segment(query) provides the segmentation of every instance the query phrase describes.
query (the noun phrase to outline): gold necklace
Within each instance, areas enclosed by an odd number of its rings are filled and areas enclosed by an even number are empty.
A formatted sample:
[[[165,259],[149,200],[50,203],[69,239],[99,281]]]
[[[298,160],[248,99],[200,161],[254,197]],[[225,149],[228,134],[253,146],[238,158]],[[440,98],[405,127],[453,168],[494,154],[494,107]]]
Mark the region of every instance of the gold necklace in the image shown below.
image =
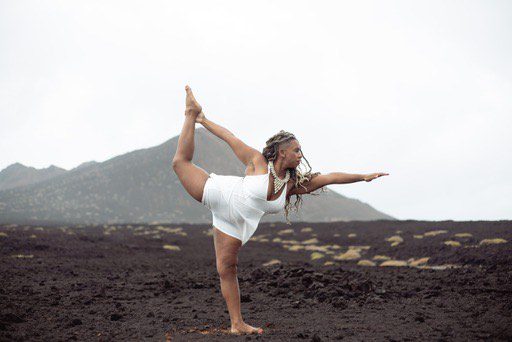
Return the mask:
[[[270,170],[274,178],[274,194],[277,194],[282,187],[286,184],[290,178],[290,174],[289,170],[286,170],[286,174],[284,179],[280,179],[277,175],[274,168],[273,161],[269,161]]]

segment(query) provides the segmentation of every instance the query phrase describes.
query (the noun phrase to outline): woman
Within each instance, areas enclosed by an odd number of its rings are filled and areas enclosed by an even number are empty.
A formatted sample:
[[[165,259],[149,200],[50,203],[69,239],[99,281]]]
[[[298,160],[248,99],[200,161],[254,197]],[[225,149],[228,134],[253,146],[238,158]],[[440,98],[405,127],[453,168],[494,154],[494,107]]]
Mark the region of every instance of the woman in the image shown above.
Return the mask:
[[[293,134],[281,131],[269,139],[262,153],[244,143],[225,128],[214,123],[206,118],[201,107],[195,99],[189,86],[186,85],[186,98],[185,122],[179,137],[176,153],[173,159],[173,168],[179,179],[189,194],[212,211],[213,217],[213,232],[216,257],[216,267],[220,278],[222,294],[227,304],[231,322],[231,332],[236,334],[245,333],[262,333],[263,329],[250,326],[244,322],[241,315],[239,287],[237,277],[237,265],[239,248],[246,243],[255,231],[262,216],[285,209],[287,224],[291,196],[296,194],[295,209],[301,201],[300,195],[309,193],[330,184],[350,183],[364,180],[368,182],[388,173],[374,173],[365,175],[341,173],[337,172],[324,175],[308,172],[302,173],[297,169],[303,157],[300,144]],[[246,177],[209,174],[193,163],[195,123],[200,123],[211,132],[228,143],[236,155],[246,166]]]

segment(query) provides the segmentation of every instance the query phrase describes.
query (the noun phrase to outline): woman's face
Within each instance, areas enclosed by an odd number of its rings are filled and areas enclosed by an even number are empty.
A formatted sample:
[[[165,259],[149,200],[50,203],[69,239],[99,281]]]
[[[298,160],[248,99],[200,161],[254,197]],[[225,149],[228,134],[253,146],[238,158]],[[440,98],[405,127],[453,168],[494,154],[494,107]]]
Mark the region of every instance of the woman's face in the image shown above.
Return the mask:
[[[289,145],[282,150],[282,153],[284,164],[288,168],[296,168],[300,163],[302,158],[302,154],[301,147],[298,141],[294,139],[289,142]]]

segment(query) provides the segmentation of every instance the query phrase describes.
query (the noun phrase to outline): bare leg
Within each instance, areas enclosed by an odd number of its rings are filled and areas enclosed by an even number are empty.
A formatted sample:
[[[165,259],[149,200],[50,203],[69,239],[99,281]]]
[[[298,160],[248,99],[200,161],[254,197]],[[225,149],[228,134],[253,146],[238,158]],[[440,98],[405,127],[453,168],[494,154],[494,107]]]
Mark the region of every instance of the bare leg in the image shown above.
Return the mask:
[[[263,329],[250,326],[243,321],[241,313],[240,302],[240,294],[237,276],[238,253],[241,246],[241,241],[222,232],[214,227],[213,230],[217,270],[220,277],[221,287],[221,291],[227,305],[231,322],[231,332],[237,334],[256,333],[263,334]]]
[[[175,155],[172,162],[172,166],[180,181],[189,194],[200,203],[202,199],[204,186],[209,176],[205,170],[192,163],[194,151],[195,120],[202,109],[195,99],[190,88],[187,85],[186,90],[187,94],[186,98],[185,121],[180,135],[178,140],[178,144]]]

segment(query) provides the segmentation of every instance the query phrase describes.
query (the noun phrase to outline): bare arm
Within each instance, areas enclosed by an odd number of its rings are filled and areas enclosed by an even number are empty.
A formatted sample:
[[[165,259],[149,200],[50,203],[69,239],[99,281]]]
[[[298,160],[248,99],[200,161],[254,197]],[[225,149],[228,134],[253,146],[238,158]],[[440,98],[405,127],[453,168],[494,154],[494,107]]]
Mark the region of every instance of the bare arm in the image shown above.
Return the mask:
[[[332,184],[343,184],[352,183],[365,180],[364,181],[368,182],[372,180],[381,176],[390,175],[386,173],[358,174],[353,174],[338,172],[324,174],[326,175],[321,174],[314,177],[308,182],[303,183],[302,185],[297,188],[294,188],[290,191],[290,195],[297,194],[306,194],[314,191],[324,186]]]
[[[205,117],[202,117],[200,123],[207,129],[212,133],[226,142],[231,148],[235,154],[240,160],[246,166],[253,161],[253,159],[261,154],[259,151],[247,145],[230,131],[227,129],[213,122]]]
[[[330,174],[332,183],[329,184],[344,184],[357,182],[365,180],[366,175],[362,174],[352,174],[339,172],[335,172]]]

